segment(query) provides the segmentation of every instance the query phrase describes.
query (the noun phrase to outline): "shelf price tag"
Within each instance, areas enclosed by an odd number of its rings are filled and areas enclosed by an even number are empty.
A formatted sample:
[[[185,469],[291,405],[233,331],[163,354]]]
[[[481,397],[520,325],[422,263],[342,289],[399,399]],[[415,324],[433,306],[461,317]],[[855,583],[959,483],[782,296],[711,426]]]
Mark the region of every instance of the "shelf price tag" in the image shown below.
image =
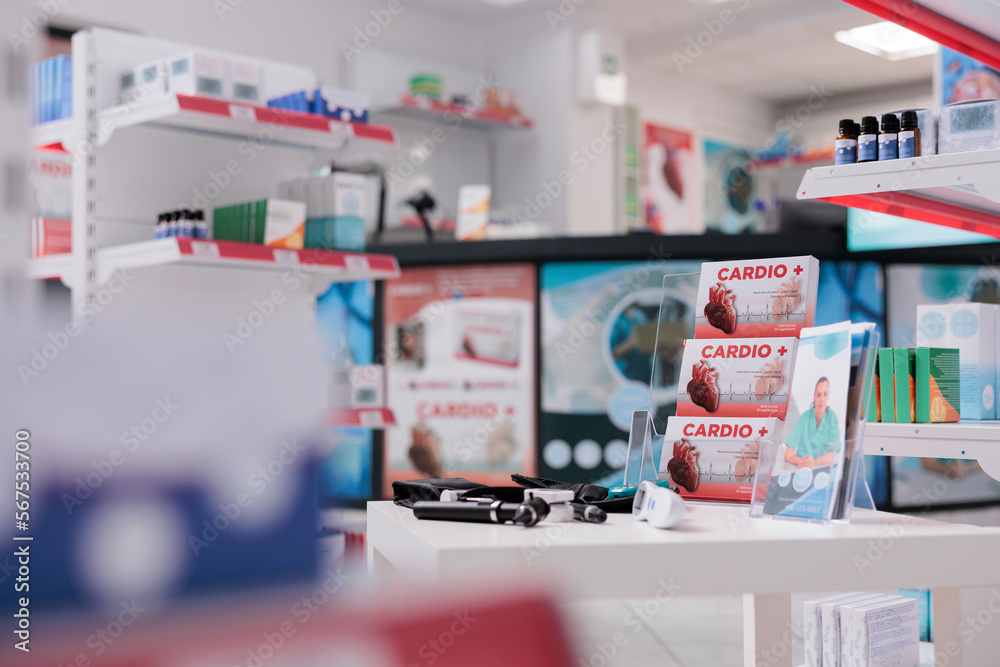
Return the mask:
[[[192,242],[191,245],[192,254],[197,257],[204,258],[209,258],[216,259],[220,257],[220,253],[218,245],[213,242]]]
[[[272,250],[273,260],[276,264],[287,265],[296,265],[300,264],[300,259],[297,251],[290,249],[284,249],[276,248]]]
[[[256,122],[257,120],[255,110],[251,107],[234,104],[229,105],[230,116],[234,119],[249,122]]]
[[[381,410],[361,410],[359,413],[359,422],[361,426],[372,428],[372,427],[383,426],[383,418]]]
[[[354,128],[352,123],[334,120],[329,121],[330,133],[335,136],[347,137],[351,138],[355,136]]]
[[[367,258],[363,256],[351,255],[346,255],[344,258],[345,268],[350,271],[359,271],[366,272],[370,270],[370,266]]]

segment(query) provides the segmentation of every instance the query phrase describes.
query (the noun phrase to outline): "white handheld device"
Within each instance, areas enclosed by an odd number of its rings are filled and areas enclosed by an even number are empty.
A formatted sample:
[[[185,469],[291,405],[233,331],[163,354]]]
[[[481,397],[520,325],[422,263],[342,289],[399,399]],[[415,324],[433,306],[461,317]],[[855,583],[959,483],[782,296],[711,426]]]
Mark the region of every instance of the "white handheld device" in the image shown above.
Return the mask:
[[[677,526],[682,520],[686,512],[686,506],[684,500],[674,491],[657,485],[651,481],[644,481],[639,484],[633,501],[633,514],[637,520],[643,520],[658,528],[668,529]]]

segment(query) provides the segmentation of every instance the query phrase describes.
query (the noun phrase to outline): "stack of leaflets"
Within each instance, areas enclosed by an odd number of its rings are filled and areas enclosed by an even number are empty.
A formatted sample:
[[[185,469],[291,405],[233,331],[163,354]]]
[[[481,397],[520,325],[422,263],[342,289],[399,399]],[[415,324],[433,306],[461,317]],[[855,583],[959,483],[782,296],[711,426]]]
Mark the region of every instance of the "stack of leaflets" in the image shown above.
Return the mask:
[[[770,475],[756,481],[753,514],[820,520],[841,520],[849,517],[859,470],[862,466],[861,446],[877,339],[874,324],[845,321],[831,325],[802,329],[792,377],[788,410],[774,456],[773,466],[758,466],[758,475]]]

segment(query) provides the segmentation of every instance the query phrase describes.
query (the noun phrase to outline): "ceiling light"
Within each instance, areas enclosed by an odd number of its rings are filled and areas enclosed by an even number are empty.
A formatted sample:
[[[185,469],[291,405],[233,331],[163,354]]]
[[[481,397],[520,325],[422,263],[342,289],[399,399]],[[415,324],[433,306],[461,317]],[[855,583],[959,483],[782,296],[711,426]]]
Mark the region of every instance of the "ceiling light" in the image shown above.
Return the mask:
[[[834,38],[839,42],[885,59],[894,61],[934,54],[940,49],[937,43],[921,35],[890,22],[882,22],[857,27],[844,31],[838,31]]]

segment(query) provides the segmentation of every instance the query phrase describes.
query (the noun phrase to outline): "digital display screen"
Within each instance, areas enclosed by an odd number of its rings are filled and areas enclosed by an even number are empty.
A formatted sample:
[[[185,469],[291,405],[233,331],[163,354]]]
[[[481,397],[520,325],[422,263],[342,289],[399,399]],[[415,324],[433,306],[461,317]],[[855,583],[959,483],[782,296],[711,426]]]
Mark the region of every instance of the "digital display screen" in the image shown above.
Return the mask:
[[[850,208],[848,212],[847,239],[848,250],[853,252],[862,251],[974,244],[979,243],[996,243],[998,238],[976,233],[860,209]]]

